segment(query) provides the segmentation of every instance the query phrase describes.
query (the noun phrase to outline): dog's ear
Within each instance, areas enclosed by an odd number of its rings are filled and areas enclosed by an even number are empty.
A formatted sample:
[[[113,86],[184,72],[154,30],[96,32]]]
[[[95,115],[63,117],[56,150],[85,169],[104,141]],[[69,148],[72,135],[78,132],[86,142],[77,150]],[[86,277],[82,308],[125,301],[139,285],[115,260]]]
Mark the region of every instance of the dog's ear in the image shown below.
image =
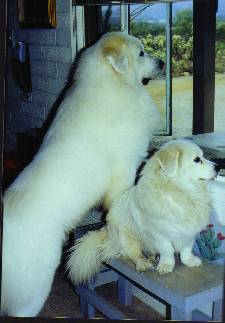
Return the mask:
[[[162,150],[157,153],[156,159],[162,169],[168,177],[172,177],[176,175],[180,153],[179,151],[173,152],[166,150]]]
[[[124,43],[120,40],[114,39],[115,40],[107,41],[103,49],[103,55],[107,61],[111,64],[115,71],[119,73],[125,73],[128,69],[128,57],[126,53],[126,47]]]

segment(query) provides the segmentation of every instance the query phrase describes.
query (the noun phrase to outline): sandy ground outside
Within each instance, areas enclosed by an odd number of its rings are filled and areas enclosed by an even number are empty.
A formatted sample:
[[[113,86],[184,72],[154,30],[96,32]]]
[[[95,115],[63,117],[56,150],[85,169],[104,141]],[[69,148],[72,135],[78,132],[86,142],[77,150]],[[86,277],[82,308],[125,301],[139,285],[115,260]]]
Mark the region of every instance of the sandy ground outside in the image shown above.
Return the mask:
[[[173,95],[172,100],[172,113],[173,117],[172,119],[173,125],[173,136],[186,136],[192,134],[193,102],[193,81],[192,76],[185,76],[183,77],[173,78],[172,87],[172,91]],[[215,101],[215,111],[214,130],[218,132],[225,130],[225,74],[216,74]],[[166,93],[165,80],[158,80],[151,82],[148,86],[149,91],[156,105],[160,112],[162,121],[160,127],[165,128],[166,111],[165,110],[166,102],[165,95]]]

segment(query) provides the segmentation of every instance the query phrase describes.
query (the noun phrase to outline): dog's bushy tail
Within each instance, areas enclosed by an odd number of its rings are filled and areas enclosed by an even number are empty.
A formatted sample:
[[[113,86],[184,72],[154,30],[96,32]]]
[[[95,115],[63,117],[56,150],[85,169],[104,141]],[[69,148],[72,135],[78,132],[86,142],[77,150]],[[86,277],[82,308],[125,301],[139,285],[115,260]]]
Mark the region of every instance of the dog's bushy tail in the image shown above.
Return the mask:
[[[94,277],[100,270],[101,263],[107,259],[111,258],[110,253],[103,252],[104,247],[104,243],[107,239],[107,231],[106,226],[100,230],[94,231],[89,232],[79,239],[77,241],[74,246],[70,250],[72,252],[67,263],[67,268],[69,271],[69,276],[72,281],[76,284],[84,283],[90,281],[92,277]]]

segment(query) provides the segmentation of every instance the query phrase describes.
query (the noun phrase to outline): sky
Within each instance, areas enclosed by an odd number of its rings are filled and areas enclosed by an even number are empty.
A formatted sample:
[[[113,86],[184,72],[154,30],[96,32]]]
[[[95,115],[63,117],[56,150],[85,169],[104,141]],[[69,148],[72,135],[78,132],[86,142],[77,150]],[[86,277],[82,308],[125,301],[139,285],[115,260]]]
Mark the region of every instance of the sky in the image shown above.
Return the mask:
[[[145,10],[138,16],[138,19],[143,20],[150,20],[165,21],[165,4],[161,3],[162,4],[155,4],[151,6]],[[193,2],[191,1],[184,1],[180,2],[177,2],[173,4],[173,16],[175,16],[177,12],[178,11],[186,9],[191,9],[192,7]],[[218,3],[218,9],[217,16],[223,16],[224,20],[225,18],[225,0],[219,0]],[[119,6],[115,6],[113,12],[115,9],[115,17],[117,14],[116,12],[117,10],[119,15]],[[135,9],[138,6],[140,6],[140,4],[138,5],[132,5],[131,7],[131,11]]]
[[[165,18],[165,5],[163,4],[154,4],[154,5],[145,10],[139,17],[139,19],[150,20],[164,20]],[[175,16],[177,12],[178,11],[186,9],[192,9],[193,2],[191,1],[184,1],[182,2],[177,2],[173,4],[173,16]],[[218,5],[217,17],[218,16],[224,16],[224,20],[225,18],[225,0],[219,0]],[[134,8],[137,6],[135,5],[132,7]]]

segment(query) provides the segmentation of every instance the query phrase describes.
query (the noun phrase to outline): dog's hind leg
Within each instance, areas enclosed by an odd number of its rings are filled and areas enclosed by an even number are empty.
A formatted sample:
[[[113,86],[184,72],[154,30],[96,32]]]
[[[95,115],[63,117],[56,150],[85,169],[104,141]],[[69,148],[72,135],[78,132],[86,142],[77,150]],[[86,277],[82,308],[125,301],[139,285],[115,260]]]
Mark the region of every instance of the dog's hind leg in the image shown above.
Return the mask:
[[[43,306],[50,292],[51,287],[51,283],[47,283],[45,287],[41,288],[38,293],[35,293],[35,289],[34,287],[33,295],[30,299],[29,302],[26,296],[25,298],[24,295],[18,295],[16,296],[21,299],[20,300],[16,305],[16,302],[12,302],[8,309],[7,311],[6,309],[6,313],[8,316],[19,317],[33,317],[37,316],[42,309]]]
[[[135,264],[136,268],[137,271],[142,272],[146,271],[153,268],[153,265],[151,261],[143,256],[140,243],[132,233],[123,231],[119,234],[121,246],[122,246],[122,249],[121,253],[122,253],[124,257],[128,258]]]
[[[34,317],[38,315],[43,305],[43,301],[44,300],[36,298],[38,299],[33,300],[28,304],[22,308],[17,311],[10,313],[10,316],[23,317]]]

